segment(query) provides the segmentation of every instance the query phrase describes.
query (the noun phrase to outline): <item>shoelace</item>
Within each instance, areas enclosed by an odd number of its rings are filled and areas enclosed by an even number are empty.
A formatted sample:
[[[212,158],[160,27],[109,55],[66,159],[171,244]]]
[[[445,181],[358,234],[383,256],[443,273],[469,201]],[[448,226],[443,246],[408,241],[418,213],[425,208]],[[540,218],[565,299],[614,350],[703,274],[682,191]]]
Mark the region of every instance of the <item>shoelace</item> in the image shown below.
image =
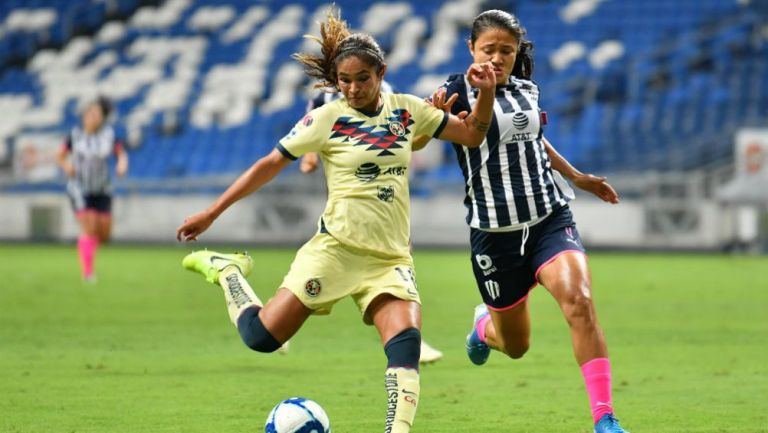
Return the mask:
[[[613,427],[620,428],[618,421],[620,421],[614,415],[610,414],[605,418],[609,421],[609,423],[608,427],[611,428],[615,428]]]

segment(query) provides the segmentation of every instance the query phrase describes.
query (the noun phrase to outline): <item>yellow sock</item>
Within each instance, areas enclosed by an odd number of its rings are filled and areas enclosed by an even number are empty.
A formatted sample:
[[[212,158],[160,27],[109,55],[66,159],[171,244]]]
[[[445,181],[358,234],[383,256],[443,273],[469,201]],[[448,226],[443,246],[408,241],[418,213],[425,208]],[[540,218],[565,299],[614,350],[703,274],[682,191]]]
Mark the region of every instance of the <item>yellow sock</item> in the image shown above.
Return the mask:
[[[232,323],[237,327],[237,321],[242,311],[252,306],[263,306],[262,302],[256,295],[244,277],[236,266],[228,266],[219,273],[219,284],[223,289],[229,316]]]
[[[388,401],[385,429],[385,433],[408,433],[414,421],[418,404],[420,388],[418,371],[413,369],[397,368],[387,368],[385,376],[385,383]]]

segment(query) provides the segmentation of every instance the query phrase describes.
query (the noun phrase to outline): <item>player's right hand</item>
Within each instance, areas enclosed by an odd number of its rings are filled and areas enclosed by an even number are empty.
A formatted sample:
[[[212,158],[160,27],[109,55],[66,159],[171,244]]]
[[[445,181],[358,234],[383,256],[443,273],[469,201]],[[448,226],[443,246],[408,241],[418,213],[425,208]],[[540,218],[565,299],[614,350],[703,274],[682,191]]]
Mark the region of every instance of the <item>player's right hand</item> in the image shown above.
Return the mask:
[[[466,73],[467,79],[472,86],[481,90],[492,91],[495,89],[496,81],[495,73],[493,71],[493,66],[491,62],[486,62],[482,63],[473,63],[468,69]]]
[[[176,229],[176,236],[178,241],[196,241],[198,236],[204,232],[212,223],[214,219],[209,212],[203,211],[185,218],[183,224]]]
[[[319,164],[319,157],[317,153],[313,152],[308,153],[304,154],[300,162],[300,171],[303,173],[310,173],[316,170]]]

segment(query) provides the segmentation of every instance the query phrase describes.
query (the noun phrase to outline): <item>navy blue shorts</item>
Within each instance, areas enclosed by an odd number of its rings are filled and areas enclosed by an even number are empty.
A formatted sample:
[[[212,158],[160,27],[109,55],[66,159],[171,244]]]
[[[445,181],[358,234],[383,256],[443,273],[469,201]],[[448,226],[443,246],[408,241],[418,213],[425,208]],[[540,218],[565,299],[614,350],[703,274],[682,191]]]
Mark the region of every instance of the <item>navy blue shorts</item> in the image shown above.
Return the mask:
[[[569,208],[565,206],[555,211],[544,220],[531,227],[522,257],[520,251],[523,234],[522,230],[507,232],[487,232],[472,228],[470,234],[473,271],[484,303],[492,310],[500,311],[512,308],[527,298],[529,291],[538,284],[538,274],[541,268],[564,252],[571,251],[585,252]]]
[[[77,213],[88,211],[94,211],[100,213],[111,213],[112,196],[108,194],[83,194],[79,192],[77,188],[68,188],[68,194],[73,210]]]

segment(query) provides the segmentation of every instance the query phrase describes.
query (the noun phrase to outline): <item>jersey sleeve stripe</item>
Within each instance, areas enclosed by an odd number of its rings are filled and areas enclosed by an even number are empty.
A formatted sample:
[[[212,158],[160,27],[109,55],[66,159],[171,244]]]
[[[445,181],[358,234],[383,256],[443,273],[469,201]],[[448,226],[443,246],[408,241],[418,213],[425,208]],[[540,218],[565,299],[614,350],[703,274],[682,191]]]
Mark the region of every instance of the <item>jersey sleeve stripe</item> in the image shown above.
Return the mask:
[[[433,138],[438,138],[439,134],[440,135],[447,124],[449,118],[449,114],[448,113],[444,113],[443,119],[438,127],[435,131],[433,135]]]
[[[281,152],[282,155],[289,159],[293,161],[297,160],[297,157],[291,154],[282,144],[278,143],[276,147],[277,150]]]

